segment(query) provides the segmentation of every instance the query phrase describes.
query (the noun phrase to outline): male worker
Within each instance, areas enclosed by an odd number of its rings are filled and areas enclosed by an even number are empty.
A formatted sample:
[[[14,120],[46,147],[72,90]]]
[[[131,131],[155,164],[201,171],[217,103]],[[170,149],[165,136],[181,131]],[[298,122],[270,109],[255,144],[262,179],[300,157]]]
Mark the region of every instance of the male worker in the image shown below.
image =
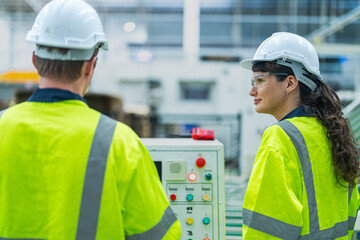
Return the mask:
[[[148,240],[165,239],[172,240],[179,239],[181,234],[180,225],[170,206],[159,179],[158,174],[149,154],[133,131],[126,126],[107,117],[88,107],[83,97],[92,79],[99,49],[107,50],[108,46],[99,17],[94,9],[82,0],[54,0],[45,6],[38,15],[32,29],[27,35],[26,40],[37,44],[32,60],[40,75],[39,87],[27,102],[16,105],[0,113],[0,239],[81,239]]]

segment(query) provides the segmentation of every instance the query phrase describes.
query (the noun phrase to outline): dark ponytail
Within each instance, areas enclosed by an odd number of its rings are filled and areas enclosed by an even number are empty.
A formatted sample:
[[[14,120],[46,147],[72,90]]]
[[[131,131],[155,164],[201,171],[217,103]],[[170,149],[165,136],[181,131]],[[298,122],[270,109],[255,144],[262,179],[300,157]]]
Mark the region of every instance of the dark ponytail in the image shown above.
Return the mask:
[[[300,91],[300,99],[301,103],[304,107],[306,112],[317,118],[327,130],[327,136],[332,144],[332,150],[333,164],[337,181],[342,186],[341,181],[342,179],[349,183],[349,186],[355,186],[357,182],[359,167],[359,158],[356,145],[349,126],[350,125],[348,120],[344,118],[341,108],[341,103],[337,95],[327,84],[322,81],[318,81],[314,75],[308,73],[307,77],[311,79],[317,83],[317,88],[313,91],[302,83],[299,81]],[[260,62],[253,65],[253,72],[274,72],[287,73],[293,76],[294,74],[291,68],[277,64],[273,62]],[[279,75],[277,80],[282,81],[287,78]]]

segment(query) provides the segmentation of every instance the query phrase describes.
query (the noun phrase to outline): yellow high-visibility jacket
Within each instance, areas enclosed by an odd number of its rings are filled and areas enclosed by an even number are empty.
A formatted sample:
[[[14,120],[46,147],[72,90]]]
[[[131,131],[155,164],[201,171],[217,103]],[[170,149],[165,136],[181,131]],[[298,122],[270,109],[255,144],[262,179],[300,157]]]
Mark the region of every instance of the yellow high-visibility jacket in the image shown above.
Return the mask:
[[[88,107],[81,97],[66,91],[55,89],[38,89],[29,101],[13,106],[0,114],[0,239],[30,239],[69,240],[73,239],[126,240],[164,239],[169,240],[180,239],[181,234],[180,223],[171,209],[158,175],[156,168],[149,154],[135,133],[127,126],[111,119]]]
[[[327,239],[350,239],[353,231],[359,205],[359,194],[356,186],[348,189],[337,184],[332,162],[331,143],[326,136],[326,130],[315,117],[295,117],[281,121],[265,130],[262,140],[249,181],[243,205],[244,225],[243,232],[244,240],[273,239],[312,239],[316,240]],[[348,186],[348,182],[342,181],[341,184]]]

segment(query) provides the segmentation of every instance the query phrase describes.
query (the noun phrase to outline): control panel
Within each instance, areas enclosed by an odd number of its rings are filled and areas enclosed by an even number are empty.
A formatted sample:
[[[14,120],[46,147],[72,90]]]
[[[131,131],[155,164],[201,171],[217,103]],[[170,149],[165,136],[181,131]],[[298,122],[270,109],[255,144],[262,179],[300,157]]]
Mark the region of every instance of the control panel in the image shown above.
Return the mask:
[[[161,180],[173,210],[181,222],[182,232],[181,240],[221,240],[225,239],[225,213],[224,190],[224,154],[223,145],[217,140],[198,141],[191,139],[178,139],[172,138],[168,139],[152,138],[141,140],[148,150],[157,168]]]

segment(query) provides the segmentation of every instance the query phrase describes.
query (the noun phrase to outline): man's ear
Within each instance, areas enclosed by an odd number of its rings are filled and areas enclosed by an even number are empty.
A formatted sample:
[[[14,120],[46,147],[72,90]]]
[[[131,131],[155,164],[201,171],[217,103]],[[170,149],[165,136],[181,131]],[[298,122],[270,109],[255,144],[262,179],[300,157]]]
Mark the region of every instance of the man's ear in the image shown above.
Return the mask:
[[[294,91],[294,89],[298,86],[298,82],[299,82],[297,78],[293,75],[289,75],[287,78],[287,82],[286,91],[289,93],[293,91]]]
[[[96,59],[96,57],[94,57],[89,61],[85,61],[84,64],[85,76],[87,76],[91,75],[94,70],[95,66],[94,66]]]
[[[33,51],[32,58],[32,62],[34,67],[37,69],[37,65],[36,60],[35,51]]]

